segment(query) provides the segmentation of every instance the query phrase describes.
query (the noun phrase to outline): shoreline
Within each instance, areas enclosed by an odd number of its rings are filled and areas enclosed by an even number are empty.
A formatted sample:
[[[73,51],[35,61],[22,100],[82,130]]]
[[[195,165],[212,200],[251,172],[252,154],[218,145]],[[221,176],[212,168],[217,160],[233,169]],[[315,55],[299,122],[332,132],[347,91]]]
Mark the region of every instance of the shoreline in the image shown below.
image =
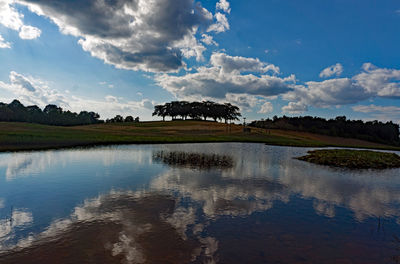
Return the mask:
[[[0,149],[0,153],[36,152],[44,151],[59,150],[89,149],[94,148],[98,148],[111,146],[136,145],[157,145],[162,144],[166,145],[181,144],[196,144],[219,143],[239,143],[260,144],[264,144],[270,146],[292,147],[295,148],[316,148],[327,149],[332,148],[362,150],[394,151],[400,151],[400,149],[395,147],[383,148],[375,148],[358,146],[338,145],[301,145],[279,144],[266,143],[261,141],[195,141],[144,141],[142,142],[136,141],[132,142],[113,142],[91,143],[86,143],[73,145],[57,146],[51,146],[39,147],[27,148],[23,147],[19,148]]]

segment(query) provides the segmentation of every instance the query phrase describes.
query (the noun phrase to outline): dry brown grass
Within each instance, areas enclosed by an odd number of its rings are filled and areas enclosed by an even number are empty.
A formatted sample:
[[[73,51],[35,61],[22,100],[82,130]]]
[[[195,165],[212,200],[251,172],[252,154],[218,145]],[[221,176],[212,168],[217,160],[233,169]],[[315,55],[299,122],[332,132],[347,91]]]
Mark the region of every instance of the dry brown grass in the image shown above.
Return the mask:
[[[311,133],[307,132],[294,131],[276,130],[271,130],[271,134],[292,137],[301,138],[323,142],[333,145],[357,146],[369,148],[387,148],[387,145],[362,140],[358,139],[350,138],[336,137]]]
[[[320,147],[328,146],[345,147],[391,149],[400,149],[395,147],[354,139],[332,137],[304,132],[277,130],[267,130],[259,128],[251,128],[251,133],[244,133],[241,125],[230,125],[222,123],[202,121],[177,121],[161,122],[156,122],[104,124],[70,127],[62,127],[23,123],[10,123],[0,122],[0,151],[40,149],[92,145],[119,144],[142,143],[171,143],[194,142],[256,142],[274,145]]]

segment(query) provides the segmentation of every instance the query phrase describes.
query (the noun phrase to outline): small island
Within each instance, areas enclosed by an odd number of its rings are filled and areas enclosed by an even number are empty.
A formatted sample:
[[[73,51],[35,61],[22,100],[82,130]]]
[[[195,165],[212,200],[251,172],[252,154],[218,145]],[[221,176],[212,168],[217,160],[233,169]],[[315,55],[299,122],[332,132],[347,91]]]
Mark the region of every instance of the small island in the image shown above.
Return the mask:
[[[400,156],[394,153],[381,152],[365,150],[336,149],[328,149],[326,150],[318,150],[308,151],[308,155],[303,156],[297,158],[297,159],[317,164],[324,165],[346,168],[355,169],[375,169],[400,168]]]

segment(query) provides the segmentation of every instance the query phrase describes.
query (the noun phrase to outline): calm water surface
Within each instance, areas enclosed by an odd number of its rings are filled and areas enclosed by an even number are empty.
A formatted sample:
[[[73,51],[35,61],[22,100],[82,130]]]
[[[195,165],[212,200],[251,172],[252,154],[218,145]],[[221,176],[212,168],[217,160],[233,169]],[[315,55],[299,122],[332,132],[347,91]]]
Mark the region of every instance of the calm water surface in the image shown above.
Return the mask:
[[[293,158],[305,154],[308,149],[270,146],[262,144],[221,143],[214,144],[141,145],[115,146],[86,149],[0,154],[0,263],[400,263],[400,169],[382,171],[337,169],[310,164]]]

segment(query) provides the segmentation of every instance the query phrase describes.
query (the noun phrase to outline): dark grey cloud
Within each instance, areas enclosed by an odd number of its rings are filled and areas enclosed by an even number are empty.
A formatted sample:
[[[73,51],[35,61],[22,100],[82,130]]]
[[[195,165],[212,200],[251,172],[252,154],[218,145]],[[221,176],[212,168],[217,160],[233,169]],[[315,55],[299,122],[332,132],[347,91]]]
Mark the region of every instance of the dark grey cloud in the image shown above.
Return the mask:
[[[174,71],[184,66],[182,59],[182,50],[193,48],[193,43],[184,40],[191,40],[198,32],[206,30],[213,21],[213,15],[202,7],[200,3],[193,0],[159,0],[155,1],[143,0],[93,0],[69,1],[55,0],[51,1],[43,0],[22,0],[18,3],[28,6],[32,12],[49,17],[59,28],[62,33],[82,38],[78,41],[86,51],[110,64],[114,65],[118,68],[156,72]]]

